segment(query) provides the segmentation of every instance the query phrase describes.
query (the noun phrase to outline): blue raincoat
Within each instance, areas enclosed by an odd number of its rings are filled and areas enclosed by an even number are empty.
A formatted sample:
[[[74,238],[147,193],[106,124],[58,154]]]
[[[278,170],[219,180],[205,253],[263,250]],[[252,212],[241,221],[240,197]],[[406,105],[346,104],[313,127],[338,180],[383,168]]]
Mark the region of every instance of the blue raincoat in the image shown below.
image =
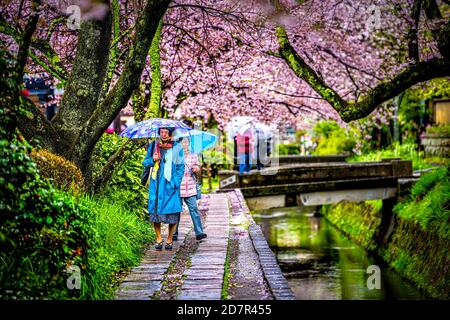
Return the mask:
[[[169,182],[164,176],[164,169],[166,164],[164,160],[166,151],[164,152],[161,148],[161,156],[160,165],[157,174],[156,180],[152,178],[150,173],[149,197],[148,208],[149,213],[154,213],[156,205],[157,214],[172,214],[182,212],[182,204],[180,194],[180,187],[185,168],[184,159],[184,153],[180,143],[175,142],[172,148],[172,155],[173,153],[171,178]],[[155,150],[153,146],[154,142],[152,142],[149,147],[145,158],[143,162],[143,166],[148,167],[153,167],[154,163],[152,150]],[[156,192],[158,192],[158,197],[156,197]]]

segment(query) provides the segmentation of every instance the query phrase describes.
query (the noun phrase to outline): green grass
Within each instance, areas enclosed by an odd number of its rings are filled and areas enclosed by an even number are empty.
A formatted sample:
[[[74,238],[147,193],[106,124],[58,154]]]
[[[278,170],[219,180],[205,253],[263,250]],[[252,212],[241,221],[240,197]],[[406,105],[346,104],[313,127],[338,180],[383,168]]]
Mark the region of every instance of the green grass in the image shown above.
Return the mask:
[[[450,218],[450,185],[449,168],[441,167],[434,171],[423,175],[417,183],[412,187],[410,197],[406,202],[400,203],[393,209],[401,218],[412,221],[420,225],[423,230],[429,230],[435,232],[443,238],[450,239],[450,228],[449,224]]]
[[[449,240],[440,238],[435,233],[421,230],[420,226],[410,220],[399,219],[390,242],[387,247],[383,248],[381,253],[383,257],[396,272],[410,281],[418,288],[424,291],[429,296],[434,298],[448,300],[449,298],[448,281],[449,277],[448,264],[448,252]]]
[[[229,298],[228,291],[230,283],[230,279],[232,275],[231,272],[230,267],[231,259],[230,255],[231,251],[231,244],[230,237],[231,227],[228,232],[228,238],[227,247],[226,258],[224,266],[224,272],[222,288],[221,295],[221,299],[224,300],[228,300]],[[229,215],[228,220],[229,218],[229,223],[231,223],[231,215]]]
[[[112,298],[117,284],[115,278],[117,273],[136,265],[140,262],[145,244],[154,240],[154,234],[147,221],[140,218],[133,212],[128,209],[125,201],[126,193],[124,193],[124,202],[114,202],[107,198],[96,199],[87,196],[84,198],[85,204],[90,207],[94,216],[94,228],[96,232],[96,238],[92,240],[88,261],[88,267],[83,278],[84,282],[82,286],[82,299],[107,299]]]
[[[208,178],[205,176],[203,176],[202,185],[202,193],[207,194],[211,191],[209,189]],[[219,177],[217,176],[212,178],[211,177],[212,191],[219,189]]]
[[[338,204],[323,206],[321,211],[328,220],[339,229],[356,242],[368,250],[373,251],[377,250],[377,244],[375,241],[375,235],[381,220],[382,200],[368,200],[360,203],[348,202],[345,201]]]

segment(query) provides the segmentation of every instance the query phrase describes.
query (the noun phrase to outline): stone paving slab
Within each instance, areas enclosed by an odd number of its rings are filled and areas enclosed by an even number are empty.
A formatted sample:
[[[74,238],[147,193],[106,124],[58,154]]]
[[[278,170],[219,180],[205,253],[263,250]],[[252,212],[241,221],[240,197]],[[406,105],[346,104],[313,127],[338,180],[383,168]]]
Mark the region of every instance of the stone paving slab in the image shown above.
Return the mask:
[[[186,269],[183,275],[185,278],[182,285],[180,293],[177,298],[180,300],[220,300],[221,296],[225,263],[228,243],[229,221],[229,217],[230,211],[228,203],[228,198],[222,194],[211,194],[209,200],[210,201],[205,223],[205,231],[209,236],[201,242],[197,251],[192,255],[190,268]]]
[[[178,249],[183,244],[186,237],[192,229],[192,224],[189,213],[183,212],[180,220],[179,233],[179,241],[173,241],[173,250],[169,251],[164,249],[160,251],[155,250],[153,246],[147,249],[142,260],[140,265],[132,268],[130,273],[126,277],[117,290],[115,299],[120,300],[124,299],[143,300],[150,299],[153,295],[161,290],[162,282],[164,276]],[[163,224],[162,235],[163,239],[167,239],[167,227]],[[204,204],[201,200],[200,207],[204,209]]]
[[[220,300],[221,298],[221,289],[210,289],[212,290],[208,290],[208,292],[200,292],[197,290],[185,290],[176,298],[179,300]]]

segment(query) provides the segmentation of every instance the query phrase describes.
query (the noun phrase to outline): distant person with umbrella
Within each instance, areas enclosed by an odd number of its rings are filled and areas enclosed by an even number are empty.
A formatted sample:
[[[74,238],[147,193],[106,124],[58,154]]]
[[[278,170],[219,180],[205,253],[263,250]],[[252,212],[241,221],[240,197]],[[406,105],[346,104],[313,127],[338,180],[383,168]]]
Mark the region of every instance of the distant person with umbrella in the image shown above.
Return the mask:
[[[182,209],[182,205],[180,195],[180,185],[185,171],[183,151],[179,143],[175,143],[171,137],[174,129],[161,127],[158,131],[160,137],[158,141],[153,141],[150,145],[143,163],[145,167],[152,167],[149,179],[150,180],[148,210],[150,215],[150,220],[153,224],[156,236],[156,241],[155,250],[162,250],[163,242],[161,232],[161,223],[169,224],[169,231],[166,242],[165,250],[173,250],[172,238],[179,220],[179,216]]]
[[[237,152],[239,163],[239,175],[250,172],[252,164],[251,159],[251,153],[254,148],[254,144],[253,127],[250,125],[246,125],[241,127],[236,136]]]

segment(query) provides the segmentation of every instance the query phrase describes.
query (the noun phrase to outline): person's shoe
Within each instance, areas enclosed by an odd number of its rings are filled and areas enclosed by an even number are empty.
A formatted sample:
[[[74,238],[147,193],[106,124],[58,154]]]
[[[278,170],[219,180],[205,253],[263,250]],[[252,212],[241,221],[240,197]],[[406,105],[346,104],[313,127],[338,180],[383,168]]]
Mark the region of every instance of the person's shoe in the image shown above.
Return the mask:
[[[162,240],[161,242],[156,242],[155,247],[156,250],[162,250],[163,244]]]
[[[207,238],[207,234],[203,233],[204,234],[200,234],[196,236],[196,240],[201,240],[205,238]]]
[[[173,235],[172,238],[173,241],[177,241],[178,239],[178,235]]]
[[[172,250],[173,248],[173,243],[166,243],[165,248],[165,250]]]

